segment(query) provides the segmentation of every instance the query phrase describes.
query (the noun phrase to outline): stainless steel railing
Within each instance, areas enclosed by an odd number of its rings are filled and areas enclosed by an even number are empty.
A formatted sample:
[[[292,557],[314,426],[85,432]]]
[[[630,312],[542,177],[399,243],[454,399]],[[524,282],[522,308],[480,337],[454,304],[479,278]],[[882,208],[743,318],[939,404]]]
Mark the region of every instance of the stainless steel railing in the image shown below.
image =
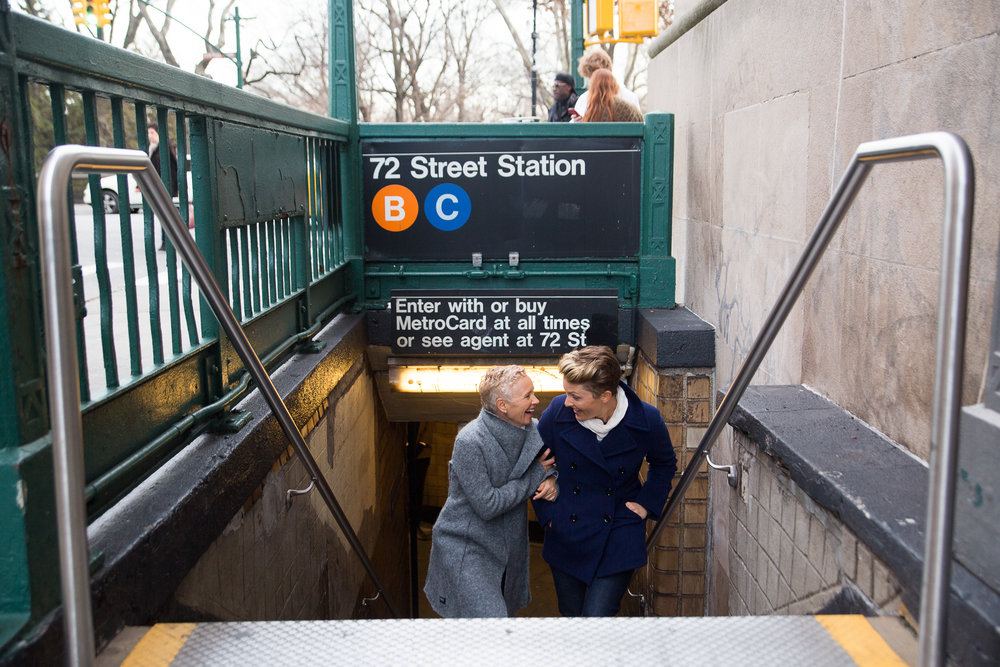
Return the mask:
[[[667,524],[738,403],[874,164],[940,157],[944,168],[944,221],[940,279],[928,509],[920,615],[920,665],[943,665],[945,659],[947,608],[950,585],[951,552],[964,353],[974,182],[972,157],[963,139],[948,132],[933,132],[860,144],[771,312],[767,318],[679,482],[647,540],[647,549],[652,547]]]
[[[357,536],[304,441],[289,412],[224,297],[147,156],[143,151],[84,146],[64,145],[52,150],[40,171],[38,191],[40,249],[48,359],[47,374],[53,452],[64,615],[68,661],[74,665],[92,664],[94,656],[93,623],[90,594],[84,489],[83,442],[73,296],[66,188],[72,173],[133,173],[142,191],[232,343],[313,480],[343,533],[365,568],[393,616],[398,616]]]

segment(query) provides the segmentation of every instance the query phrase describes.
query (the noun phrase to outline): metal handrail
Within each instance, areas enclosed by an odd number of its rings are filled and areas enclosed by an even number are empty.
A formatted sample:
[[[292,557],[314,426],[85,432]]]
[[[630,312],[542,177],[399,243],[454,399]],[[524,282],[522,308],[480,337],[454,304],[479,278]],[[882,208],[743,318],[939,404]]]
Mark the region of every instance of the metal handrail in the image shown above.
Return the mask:
[[[860,144],[781,293],[758,334],[744,362],[714,416],[646,543],[651,548],[675,511],[709,451],[725,426],[874,164],[941,157],[944,170],[944,220],[939,297],[933,416],[929,478],[929,497],[920,614],[920,665],[945,664],[947,607],[950,576],[959,421],[960,417],[974,185],[972,157],[963,139],[949,132],[932,132]]]
[[[44,162],[38,180],[39,250],[43,284],[45,326],[48,358],[47,372],[64,616],[68,660],[72,665],[92,664],[94,656],[93,624],[89,584],[84,489],[83,442],[73,296],[66,188],[72,173],[132,173],[177,250],[275,416],[279,424],[309,472],[338,525],[365,568],[393,616],[398,617],[360,541],[314,459],[286,407],[237,320],[152,165],[147,154],[141,151],[87,146],[65,145],[54,148]]]

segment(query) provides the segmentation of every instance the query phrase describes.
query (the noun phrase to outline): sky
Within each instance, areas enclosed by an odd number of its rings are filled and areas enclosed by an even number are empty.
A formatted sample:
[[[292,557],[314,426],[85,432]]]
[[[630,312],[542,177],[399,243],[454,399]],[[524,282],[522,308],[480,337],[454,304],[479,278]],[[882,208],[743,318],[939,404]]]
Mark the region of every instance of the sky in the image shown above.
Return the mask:
[[[311,9],[326,13],[328,3],[324,0],[239,0],[233,8],[238,8],[240,16],[241,50],[244,62],[248,61],[250,51],[260,40],[280,42],[285,36],[291,23],[304,11]],[[207,3],[203,0],[177,0],[171,12],[175,19],[168,34],[172,50],[181,68],[192,72],[205,51],[202,37],[206,24]],[[207,73],[221,84],[236,85],[237,76],[235,64],[228,60],[219,58],[208,66]],[[53,8],[53,21],[71,30],[75,30],[69,0],[48,0],[46,4]],[[230,53],[235,51],[236,42],[232,22],[227,29],[227,41],[223,49]],[[113,33],[113,43],[120,44],[128,19],[123,19],[120,24],[116,21]],[[145,30],[146,39],[141,40],[153,53],[155,46]],[[128,11],[129,0],[120,0],[122,14]],[[162,0],[151,0],[153,6],[164,8],[167,4]],[[160,15],[161,19],[153,19],[159,24],[163,16],[154,9],[149,9],[152,16]],[[217,8],[224,4],[224,0],[214,0]],[[184,28],[177,21],[183,22],[196,32]]]

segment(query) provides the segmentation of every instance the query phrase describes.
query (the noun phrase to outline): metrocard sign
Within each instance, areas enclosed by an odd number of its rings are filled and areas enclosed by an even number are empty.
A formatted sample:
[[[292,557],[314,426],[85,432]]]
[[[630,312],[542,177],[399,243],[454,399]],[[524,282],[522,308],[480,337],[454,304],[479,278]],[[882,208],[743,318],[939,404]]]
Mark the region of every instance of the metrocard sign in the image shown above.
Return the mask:
[[[638,256],[641,179],[640,148],[638,138],[558,138],[446,139],[371,140],[362,142],[363,185],[366,208],[366,258],[372,260],[470,260],[473,253],[482,253],[483,259],[507,261],[510,252],[517,252],[522,259],[563,258],[624,258]]]

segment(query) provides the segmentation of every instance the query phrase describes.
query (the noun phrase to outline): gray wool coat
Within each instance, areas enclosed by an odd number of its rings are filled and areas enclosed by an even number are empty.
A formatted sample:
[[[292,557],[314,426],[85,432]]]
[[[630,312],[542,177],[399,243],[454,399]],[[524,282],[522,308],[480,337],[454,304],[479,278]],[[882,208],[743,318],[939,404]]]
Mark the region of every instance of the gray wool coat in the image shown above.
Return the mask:
[[[458,432],[449,469],[449,489],[447,499],[433,528],[431,553],[424,591],[433,609],[443,617],[511,617],[530,600],[528,569],[529,558],[526,502],[546,476],[545,470],[535,459],[544,447],[537,430],[537,419],[525,428],[518,427],[483,409],[479,416]]]

